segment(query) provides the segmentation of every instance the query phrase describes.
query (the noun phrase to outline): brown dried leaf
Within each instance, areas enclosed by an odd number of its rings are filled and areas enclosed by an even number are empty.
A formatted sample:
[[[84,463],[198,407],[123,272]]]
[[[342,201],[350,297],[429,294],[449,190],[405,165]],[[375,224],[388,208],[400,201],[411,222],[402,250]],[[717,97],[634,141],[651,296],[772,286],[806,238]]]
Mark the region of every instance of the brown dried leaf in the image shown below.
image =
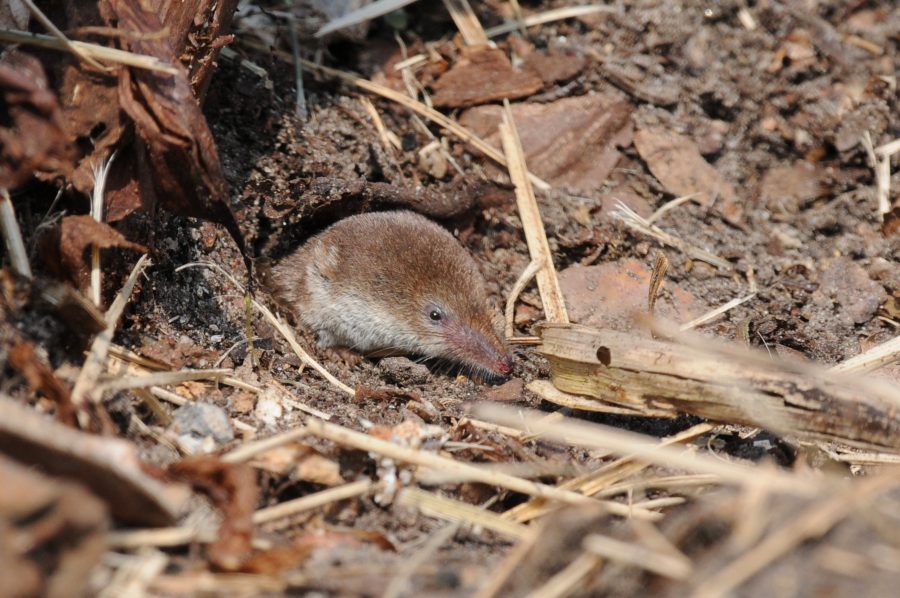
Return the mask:
[[[577,76],[585,68],[585,58],[579,55],[552,50],[548,52],[534,51],[526,55],[523,62],[523,68],[537,76],[547,85],[570,80]]]
[[[58,379],[48,365],[39,359],[34,349],[34,345],[27,341],[19,341],[10,348],[8,355],[8,364],[25,378],[33,392],[41,392],[57,405],[57,415],[61,422],[74,427],[76,423],[76,409],[71,400],[70,392]]]
[[[88,284],[89,273],[86,252],[89,247],[98,245],[101,249],[116,248],[130,249],[144,253],[148,249],[139,244],[129,241],[117,231],[108,225],[97,221],[87,215],[76,215],[63,218],[58,229],[42,238],[40,242],[41,249],[40,253],[49,270],[59,277],[71,279],[79,288],[83,288]]]
[[[525,152],[526,161],[532,171],[552,185],[568,187],[579,192],[590,193],[600,187],[621,156],[616,147],[630,145],[632,137],[631,105],[597,93],[596,95],[562,99],[548,104],[517,104],[512,106],[513,117]],[[503,110],[497,106],[483,106],[466,111],[460,118],[460,123],[498,148],[500,144],[497,129]]]
[[[252,516],[259,498],[259,490],[254,469],[245,463],[226,463],[213,456],[204,455],[187,458],[169,467],[170,473],[189,482],[196,488],[206,494],[223,515],[223,520],[216,539],[208,548],[208,558],[213,565],[225,571],[235,571],[241,569],[251,556],[254,526]]]
[[[22,185],[38,172],[46,172],[65,175],[71,171],[73,155],[72,146],[68,143],[59,103],[53,92],[49,90],[44,70],[37,59],[17,50],[5,53],[0,61],[0,87],[5,113],[0,131],[0,187],[11,189]]]
[[[131,443],[114,438],[97,436],[73,430],[6,397],[0,395],[0,452],[54,475],[71,478],[90,489],[105,501],[116,518],[136,525],[171,525],[182,509],[188,497],[187,489],[178,485],[164,484],[148,475],[148,466],[138,458],[136,447]]]
[[[464,49],[461,59],[433,84],[434,93],[432,100],[435,107],[457,108],[473,106],[504,99],[514,99],[529,96],[542,88],[543,82],[536,76],[528,72],[515,70],[504,53],[498,49],[481,46]]]
[[[563,291],[570,318],[577,323],[626,331],[634,329],[633,314],[647,312],[647,302],[651,271],[634,258],[620,261],[591,266],[572,265],[559,273],[560,285]],[[662,287],[665,291],[656,303],[656,313],[670,320],[685,322],[697,317],[706,310],[693,295],[671,283],[667,283]]]
[[[677,196],[699,193],[698,201],[707,206],[717,197],[722,204],[721,210],[726,219],[733,224],[740,223],[742,211],[734,188],[716,169],[705,160],[692,140],[675,132],[659,127],[638,130],[634,137],[634,144],[641,157],[647,164],[651,172],[670,193]]]
[[[80,485],[46,477],[5,457],[0,457],[0,537],[0,596],[47,596],[52,598],[83,595],[92,570],[99,562],[106,549],[106,533],[109,527],[109,516],[104,504]]]
[[[196,4],[177,13],[169,12],[162,14],[133,0],[114,0],[100,5],[101,13],[109,25],[130,33],[127,43],[131,52],[157,57],[178,69],[178,74],[171,75],[136,69],[121,69],[118,85],[118,94],[121,107],[135,123],[137,136],[147,156],[139,156],[136,175],[142,183],[152,183],[154,195],[166,209],[176,214],[207,219],[224,225],[244,253],[243,236],[228,202],[229,196],[226,183],[213,138],[189,79],[189,73],[178,60],[180,49],[177,44],[186,38],[187,31],[180,30],[176,33],[185,37],[154,35],[170,24],[165,19],[185,15],[184,10],[215,9],[213,4]],[[191,12],[191,20],[200,13]],[[206,14],[200,19],[206,23]]]

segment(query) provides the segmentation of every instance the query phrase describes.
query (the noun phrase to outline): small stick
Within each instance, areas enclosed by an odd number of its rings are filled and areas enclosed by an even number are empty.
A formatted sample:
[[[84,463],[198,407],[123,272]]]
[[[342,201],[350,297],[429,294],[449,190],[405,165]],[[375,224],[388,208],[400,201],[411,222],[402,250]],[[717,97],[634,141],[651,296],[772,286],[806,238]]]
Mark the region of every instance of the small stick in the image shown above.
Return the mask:
[[[685,579],[692,573],[692,566],[689,560],[672,555],[659,552],[637,544],[625,542],[597,534],[590,534],[584,538],[582,545],[585,550],[597,556],[605,559],[639,567],[651,572],[674,579]]]
[[[532,261],[541,263],[543,267],[536,272],[537,281],[546,318],[550,323],[569,323],[565,303],[553,263],[552,256],[535,196],[527,175],[527,170],[521,145],[513,120],[509,102],[505,100],[503,118],[499,128],[510,176],[515,186],[518,210]]]
[[[860,373],[873,370],[900,359],[900,336],[899,336],[875,346],[830,368],[834,372],[851,373],[855,372]]]
[[[398,504],[416,509],[427,515],[436,517],[450,521],[463,522],[475,526],[484,528],[517,539],[523,538],[527,531],[527,527],[519,523],[503,518],[496,514],[480,507],[442,496],[414,487],[402,489],[397,499]]]
[[[680,331],[686,331],[701,325],[707,323],[722,314],[754,298],[757,294],[753,292],[742,297],[736,298],[698,317],[691,321],[680,326]]]
[[[676,198],[666,203],[655,211],[646,221],[648,224],[652,224],[667,212],[700,195],[700,192],[696,192]]]
[[[87,56],[132,67],[175,75],[179,72],[177,68],[161,61],[156,57],[132,53],[117,49],[79,41],[70,41],[69,44]],[[64,51],[69,47],[61,41],[51,36],[14,30],[0,29],[0,42],[27,44],[50,49]]]
[[[347,446],[376,453],[400,461],[416,465],[466,474],[470,480],[498,486],[521,493],[559,501],[568,504],[596,504],[604,507],[611,513],[617,515],[629,515],[650,519],[658,519],[658,514],[641,509],[631,509],[626,505],[610,501],[598,501],[577,493],[534,482],[499,472],[487,471],[471,464],[457,461],[432,453],[405,447],[339,426],[318,420],[309,420],[305,427],[310,434]]]
[[[653,270],[651,274],[650,283],[648,287],[648,314],[653,315],[655,311],[655,305],[659,295],[659,292],[665,279],[665,275],[668,269],[669,263],[668,259],[664,253],[658,252]]]
[[[13,204],[7,189],[0,187],[0,229],[4,238],[7,252],[10,257],[10,263],[14,271],[25,278],[32,279],[32,273],[28,259],[28,256],[15,215]]]
[[[305,427],[294,428],[267,438],[245,443],[237,447],[221,456],[220,460],[227,463],[236,463],[248,460],[257,455],[268,451],[272,449],[298,440],[308,435],[307,431]]]
[[[219,380],[232,372],[228,369],[204,369],[198,370],[184,369],[179,371],[161,372],[134,376],[122,377],[100,383],[100,392],[127,390],[166,385],[180,384],[187,381],[206,380]]]
[[[713,457],[696,454],[688,454],[674,447],[665,447],[643,435],[569,418],[561,422],[545,421],[541,414],[532,410],[507,408],[499,405],[483,403],[476,407],[475,412],[485,418],[511,427],[526,427],[542,433],[546,439],[587,448],[596,448],[631,455],[633,459],[664,466],[720,476],[722,482],[742,486],[760,486],[771,491],[797,495],[808,495],[822,492],[823,480],[744,464],[725,462]]]
[[[469,46],[475,46],[488,44],[488,39],[485,32],[473,11],[467,0],[443,0],[444,5],[450,14],[465,42]]]
[[[105,316],[107,328],[96,335],[88,355],[83,365],[72,391],[72,402],[79,407],[84,407],[89,397],[94,402],[98,402],[101,397],[97,383],[101,374],[105,368],[106,360],[118,320],[130,298],[133,289],[140,274],[151,265],[150,258],[145,254],[138,261],[133,268],[125,284],[120,290]],[[86,412],[82,408],[79,412],[79,422],[84,428],[88,423]]]
[[[367,493],[375,486],[369,478],[357,481],[331,488],[258,510],[253,515],[253,523],[259,525],[285,518],[335,502],[362,495]]]
[[[432,535],[422,547],[417,549],[402,565],[390,582],[382,595],[382,598],[399,598],[406,593],[409,581],[418,569],[427,562],[431,560],[439,549],[454,536],[460,527],[459,523],[454,522],[447,525]]]
[[[65,36],[39,8],[34,4],[32,0],[22,0],[36,20],[72,53],[92,67],[105,72],[110,69],[102,65],[92,58],[89,54],[84,52]]]
[[[671,234],[667,233],[655,225],[651,224],[623,203],[618,201],[617,209],[610,214],[624,223],[628,227],[653,237],[665,244],[676,248],[696,259],[700,260],[727,270],[732,270],[731,264],[722,258],[705,250],[696,247]]]
[[[527,594],[525,598],[563,598],[572,594],[588,575],[592,574],[603,565],[603,560],[593,553],[583,552],[564,568],[550,578],[543,584]]]
[[[620,13],[622,10],[614,6],[606,5],[587,5],[585,6],[574,6],[550,10],[542,13],[526,17],[521,21],[518,20],[487,29],[485,32],[488,38],[494,37],[517,30],[522,24],[525,28],[556,21],[603,12],[612,13]]]
[[[505,318],[506,324],[505,335],[507,339],[513,338],[515,333],[514,318],[515,304],[520,294],[536,275],[538,271],[544,267],[544,263],[543,259],[532,259],[515,283],[508,296],[505,308]]]

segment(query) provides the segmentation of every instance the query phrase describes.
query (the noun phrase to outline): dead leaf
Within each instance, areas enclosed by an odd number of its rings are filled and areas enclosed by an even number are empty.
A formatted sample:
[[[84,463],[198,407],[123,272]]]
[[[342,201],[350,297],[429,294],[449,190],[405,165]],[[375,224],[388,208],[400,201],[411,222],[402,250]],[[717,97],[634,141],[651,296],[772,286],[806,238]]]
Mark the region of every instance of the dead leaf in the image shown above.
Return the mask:
[[[625,259],[620,261],[591,266],[573,265],[560,272],[559,279],[571,320],[576,323],[625,331],[634,330],[633,316],[637,313],[646,313],[651,272],[645,265],[635,259]],[[667,281],[663,286],[664,292],[657,300],[655,312],[665,318],[680,322],[690,321],[706,310],[692,294]]]
[[[162,14],[133,0],[118,0],[100,4],[101,13],[108,25],[130,33],[127,43],[129,51],[158,58],[180,71],[175,75],[162,74],[144,70],[123,68],[119,70],[118,97],[121,107],[135,123],[136,134],[147,156],[138,156],[136,177],[142,182],[152,183],[154,195],[166,209],[176,214],[212,220],[225,226],[241,250],[245,254],[243,236],[229,204],[229,193],[213,138],[189,79],[189,74],[179,61],[179,51],[173,38],[154,35],[170,24],[160,19],[177,16],[170,12]],[[185,17],[182,6],[177,14]],[[195,4],[189,10],[203,8]]]
[[[52,598],[85,595],[92,570],[100,561],[107,548],[106,534],[110,525],[108,512],[104,504],[80,485],[46,477],[5,457],[0,456],[0,529],[0,593],[4,596],[46,596]]]
[[[434,92],[432,100],[435,107],[457,108],[473,106],[504,99],[515,99],[529,96],[542,88],[543,82],[536,76],[528,72],[515,70],[504,53],[499,49],[481,46],[464,49],[461,59],[432,85]]]
[[[0,395],[0,451],[22,463],[28,464],[51,474],[74,479],[103,499],[117,519],[137,525],[171,525],[182,510],[189,495],[185,487],[174,484],[165,484],[149,475],[150,467],[138,458],[136,446],[128,442],[114,438],[97,436],[71,429],[8,398]]]
[[[225,463],[215,457],[206,455],[186,458],[170,466],[169,473],[189,482],[196,488],[206,494],[224,517],[215,541],[208,548],[208,560],[216,567],[225,571],[237,571],[251,558],[254,527],[252,516],[259,499],[259,490],[254,469],[245,463]]]
[[[66,176],[71,170],[74,153],[67,140],[59,104],[55,95],[48,87],[48,82],[40,62],[36,58],[17,50],[5,52],[0,60],[0,93],[3,103],[4,116],[0,125],[0,188],[13,189],[27,182],[38,172],[50,172]]]
[[[80,288],[85,288],[89,281],[89,269],[87,257],[88,247],[96,246],[102,249],[117,248],[131,249],[142,253],[148,251],[144,246],[131,242],[110,226],[98,221],[87,215],[76,215],[63,218],[58,228],[45,234],[39,241],[41,256],[48,270],[60,278],[68,278]]]
[[[547,85],[567,81],[577,76],[585,67],[585,58],[579,55],[555,50],[551,50],[547,52],[537,51],[530,52],[526,55],[523,62],[523,68],[537,76]]]
[[[693,141],[687,137],[660,127],[653,127],[639,130],[634,137],[634,144],[641,157],[647,164],[651,172],[668,192],[678,197],[699,192],[698,201],[704,205],[709,205],[716,197],[721,203],[721,210],[726,219],[733,224],[739,224],[743,211],[739,203],[734,188],[718,171],[703,158]]]
[[[72,427],[76,426],[76,408],[71,399],[69,389],[64,386],[54,374],[50,367],[38,358],[32,343],[25,341],[19,341],[10,348],[8,355],[8,364],[25,378],[33,392],[41,392],[57,405],[57,416],[61,422]]]
[[[615,147],[630,145],[632,137],[631,107],[628,103],[599,94],[562,99],[548,104],[519,103],[512,106],[513,117],[520,137],[529,169],[554,186],[567,187],[582,193],[591,193],[601,186],[622,155]],[[460,123],[499,149],[500,143],[497,129],[503,109],[497,106],[483,106],[468,110],[460,116]]]
[[[499,386],[485,390],[480,394],[479,399],[484,400],[506,402],[522,401],[525,384],[523,380],[518,378],[514,378]]]
[[[784,166],[777,166],[768,170],[761,181],[759,194],[760,198],[772,212],[794,214],[807,204],[823,195],[826,190],[823,184],[824,174],[817,165],[804,161],[798,161],[790,165]]]

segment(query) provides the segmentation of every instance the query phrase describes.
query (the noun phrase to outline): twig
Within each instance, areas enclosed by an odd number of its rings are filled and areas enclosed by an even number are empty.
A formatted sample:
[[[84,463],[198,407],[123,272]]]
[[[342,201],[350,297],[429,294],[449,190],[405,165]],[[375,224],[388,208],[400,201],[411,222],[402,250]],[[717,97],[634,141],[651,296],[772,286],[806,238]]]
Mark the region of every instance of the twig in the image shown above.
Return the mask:
[[[701,192],[695,192],[693,193],[676,198],[666,203],[655,211],[646,221],[648,224],[652,224],[667,212],[695,198],[701,194]]]
[[[604,507],[611,513],[617,515],[632,515],[653,520],[658,518],[657,514],[641,509],[630,509],[624,504],[608,501],[597,501],[577,493],[542,484],[536,483],[503,473],[487,471],[471,464],[457,461],[435,454],[401,446],[339,426],[318,420],[309,420],[305,427],[310,434],[347,446],[380,454],[392,459],[416,465],[452,471],[468,475],[469,480],[497,486],[525,494],[559,501],[568,504],[594,504]]]
[[[822,491],[824,481],[804,476],[783,473],[777,470],[727,462],[704,455],[686,453],[673,447],[661,447],[658,442],[643,435],[625,431],[602,425],[568,419],[561,422],[546,422],[538,412],[522,409],[513,410],[499,405],[483,403],[476,406],[475,412],[482,417],[502,424],[541,432],[546,438],[567,444],[613,451],[617,453],[630,455],[635,459],[662,466],[719,476],[723,482],[743,486],[760,486],[770,491],[796,495],[809,495]]]
[[[220,457],[221,461],[228,463],[237,463],[250,459],[258,454],[263,453],[282,445],[297,441],[307,435],[307,431],[305,427],[301,427],[279,433],[268,438],[245,443],[228,452]]]
[[[130,298],[132,292],[138,278],[143,271],[151,265],[150,257],[143,255],[134,267],[124,285],[120,290],[105,316],[107,328],[96,335],[92,344],[91,349],[83,365],[72,391],[72,402],[79,407],[83,407],[88,399],[94,402],[98,402],[101,396],[97,382],[105,368],[106,360],[118,320]],[[87,414],[82,408],[79,412],[79,423],[83,426],[87,425]]]
[[[335,377],[309,355],[298,342],[292,330],[278,318],[263,304],[251,297],[252,306],[256,308],[285,339],[302,362],[316,370],[330,383],[350,396],[355,396],[355,390],[343,383]],[[204,267],[218,271],[237,288],[243,291],[242,287],[233,276],[216,264],[201,262],[194,262],[177,267],[176,272],[195,267]]]
[[[503,122],[498,126],[510,176],[515,186],[518,209],[532,262],[538,262],[542,267],[535,273],[547,322],[568,323],[568,318],[564,298],[560,287],[540,213],[532,188],[527,176],[527,170],[521,145],[508,101],[504,101]]]
[[[258,510],[253,515],[254,524],[259,525],[285,518],[335,502],[362,495],[368,493],[374,485],[370,479],[364,479],[331,488]]]
[[[36,20],[60,42],[65,48],[92,67],[102,71],[108,71],[109,69],[99,63],[86,53],[79,48],[63,34],[41,10],[34,4],[32,0],[21,0],[27,7]]]
[[[444,5],[456,25],[466,44],[470,46],[475,46],[487,44],[488,40],[484,30],[473,11],[467,0],[443,0]]]
[[[458,522],[454,522],[447,525],[432,535],[422,547],[415,550],[411,556],[402,563],[401,567],[393,577],[382,595],[382,598],[399,598],[406,593],[410,579],[420,567],[431,560],[439,549],[455,535],[460,526]]]
[[[7,189],[0,187],[0,227],[12,268],[21,276],[30,279],[32,275],[27,253],[15,215],[13,204]]]
[[[889,470],[882,475],[862,480],[838,495],[821,500],[811,508],[779,527],[755,546],[721,569],[694,589],[693,597],[698,598],[709,598],[727,595],[736,587],[757,573],[770,563],[809,539],[822,536],[856,509],[860,509],[880,495],[896,487],[899,482],[896,470]]]
[[[603,560],[594,554],[583,552],[563,569],[551,577],[543,584],[527,594],[525,598],[563,598],[572,594],[588,575],[592,574],[603,564]]]
[[[574,6],[550,10],[536,15],[525,17],[522,23],[526,27],[530,27],[565,19],[603,12],[612,13],[620,13],[622,10],[614,6],[604,5],[587,5],[585,6]],[[490,38],[514,31],[520,28],[520,21],[516,21],[507,23],[487,29],[484,33]]]
[[[342,16],[327,23],[315,33],[315,37],[322,37],[332,32],[358,24],[384,15],[412,3],[417,0],[376,0],[375,2],[371,2],[356,10],[347,13]]]
[[[177,68],[152,56],[137,54],[86,42],[70,41],[71,45],[85,55],[97,59],[142,69],[175,75],[179,72]],[[68,50],[68,46],[61,41],[51,36],[14,30],[0,29],[0,42],[27,44],[50,49],[63,51]]]
[[[527,526],[502,518],[496,514],[480,507],[449,498],[440,496],[415,487],[410,487],[402,490],[397,499],[398,504],[409,507],[415,508],[425,514],[447,520],[467,523],[474,526],[485,528],[516,539],[522,538],[527,530]]]
[[[505,318],[506,324],[505,335],[507,339],[513,338],[515,332],[514,317],[516,300],[525,288],[543,267],[545,262],[541,259],[532,259],[521,274],[510,291],[507,300],[505,308]]]
[[[151,374],[123,377],[101,382],[99,386],[101,392],[127,390],[157,386],[179,384],[187,381],[204,380],[218,380],[233,372],[228,369],[213,369],[197,370],[185,369],[177,371],[152,373]]]
[[[680,326],[680,330],[685,331],[709,322],[717,317],[734,308],[752,299],[757,295],[754,292],[742,297],[736,298],[698,317],[691,321]]]
[[[660,229],[646,220],[620,201],[611,215],[624,223],[628,227],[653,237],[665,244],[676,248],[697,259],[730,271],[732,267],[729,262],[716,255],[694,246]]]
[[[832,372],[855,373],[868,372],[900,359],[900,336],[899,336],[872,347],[866,351],[848,359],[830,368]]]
[[[595,555],[606,559],[640,567],[654,573],[675,579],[685,579],[692,573],[691,561],[668,554],[662,553],[634,543],[629,543],[596,534],[590,534],[584,538],[582,545],[584,549]]]

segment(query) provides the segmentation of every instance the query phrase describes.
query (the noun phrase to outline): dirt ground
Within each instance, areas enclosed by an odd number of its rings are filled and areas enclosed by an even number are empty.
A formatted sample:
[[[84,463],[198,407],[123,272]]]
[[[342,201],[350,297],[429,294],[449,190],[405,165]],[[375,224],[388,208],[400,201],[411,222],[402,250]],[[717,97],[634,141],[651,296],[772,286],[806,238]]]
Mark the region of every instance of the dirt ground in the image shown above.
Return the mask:
[[[503,53],[560,53],[581,66],[563,81],[551,81],[512,104],[550,105],[565,98],[596,98],[625,104],[631,128],[608,175],[563,184],[537,196],[558,272],[576,301],[592,302],[590,293],[578,289],[579,267],[587,267],[601,286],[619,280],[631,259],[648,271],[661,251],[670,261],[663,299],[689,308],[674,315],[688,319],[757,288],[756,296],[700,329],[705,333],[754,346],[781,358],[836,363],[896,335],[900,310],[900,235],[885,236],[876,203],[874,174],[861,138],[868,132],[875,147],[900,136],[897,86],[900,10],[889,2],[662,2],[649,0],[618,3],[612,11],[545,24],[494,38]],[[509,179],[492,162],[434,124],[428,126],[463,172],[423,163],[419,152],[432,141],[399,105],[307,71],[304,78],[308,117],[295,115],[294,66],[241,43],[257,39],[248,20],[237,20],[235,51],[265,72],[250,70],[234,57],[220,59],[204,107],[232,193],[232,204],[262,274],[306,237],[353,209],[349,202],[331,210],[313,188],[313,179],[365,181],[409,189],[419,186],[444,194],[464,183],[478,189],[474,208],[444,222],[478,261],[497,313],[529,258]],[[247,349],[244,295],[216,271],[202,267],[176,270],[189,262],[214,262],[246,283],[243,260],[231,238],[217,225],[161,213],[133,215],[117,228],[129,239],[150,247],[154,264],[138,285],[114,341],[127,348],[178,367],[233,367],[237,378],[262,387],[276,380],[302,404],[332,415],[331,422],[357,430],[413,422],[438,426],[458,445],[453,458],[482,464],[544,463],[554,472],[541,479],[552,484],[606,462],[600,453],[535,440],[523,442],[464,423],[472,403],[488,399],[548,411],[558,410],[515,382],[498,388],[401,357],[348,363],[302,334],[302,342],[332,373],[348,385],[373,389],[352,400],[301,365],[275,330],[256,312],[251,318],[255,356]],[[313,530],[366,530],[388,539],[390,551],[374,543],[316,550],[291,583],[294,590],[334,595],[381,595],[401,567],[447,524],[413,509],[366,497],[262,531],[262,538],[283,539]],[[304,52],[320,51],[324,64],[403,90],[395,62],[426,51],[452,65],[461,59],[455,24],[439,3],[419,2],[405,8],[406,26],[398,31],[379,19],[362,36],[329,38],[327,44],[304,43]],[[661,228],[728,261],[733,270],[720,269],[629,229],[611,215],[618,199],[645,217],[679,195],[652,167],[639,143],[660,128],[681,134],[732,188],[712,198],[680,204],[655,222]],[[501,534],[463,526],[415,571],[406,595],[467,596],[482,586],[515,544]],[[234,442],[275,433],[300,424],[306,415],[288,405],[271,417],[251,393],[225,385],[204,389],[202,397],[245,425]],[[773,436],[730,425],[696,442],[728,458],[741,457],[793,467],[796,447]],[[133,416],[152,425],[152,414],[128,392],[119,392],[107,404],[120,434],[138,443],[144,458],[162,467],[178,460],[180,454],[135,427]],[[83,345],[45,317],[25,317],[19,326],[41,347],[53,367],[74,377]],[[570,415],[660,437],[678,433],[701,421],[691,415],[669,420],[563,411]],[[647,591],[678,594],[675,586],[609,570],[582,590],[587,595],[627,595]],[[500,513],[524,501],[521,495],[474,483],[443,485],[438,492]],[[262,471],[260,509],[328,486]],[[339,464],[342,480],[376,474],[375,463],[363,454],[311,439],[310,444]],[[39,186],[17,207],[30,241],[52,199],[49,187]],[[547,361],[527,347],[515,347],[514,380],[548,379]],[[574,523],[563,521],[547,541],[565,554],[565,525],[617,534],[619,522],[583,516]],[[516,329],[526,335],[542,317],[540,298],[533,286],[519,300]],[[630,326],[605,307],[572,303],[569,310],[596,325]],[[167,573],[202,569],[196,549],[168,549]],[[505,21],[507,2],[471,3],[485,29]],[[401,148],[386,147],[361,99],[370,100]],[[774,588],[793,571],[784,563],[746,594]],[[536,585],[564,566],[547,558],[531,575]],[[565,6],[565,2],[520,2],[527,15]],[[445,67],[415,71],[425,89],[432,89]],[[110,258],[109,271],[127,272],[133,256],[124,251]],[[478,108],[444,108],[456,120],[476,119]],[[68,195],[57,209],[84,211],[84,203]],[[850,547],[865,542],[866,533],[845,530]],[[781,595],[812,595],[814,587],[794,587]],[[524,593],[526,575],[507,595]],[[753,27],[738,16],[743,8],[753,16]],[[699,487],[683,490],[680,496],[700,495]],[[837,580],[838,596],[853,591]],[[107,280],[109,298],[120,283]],[[645,499],[669,496],[648,490]],[[897,383],[895,369],[882,374]]]

